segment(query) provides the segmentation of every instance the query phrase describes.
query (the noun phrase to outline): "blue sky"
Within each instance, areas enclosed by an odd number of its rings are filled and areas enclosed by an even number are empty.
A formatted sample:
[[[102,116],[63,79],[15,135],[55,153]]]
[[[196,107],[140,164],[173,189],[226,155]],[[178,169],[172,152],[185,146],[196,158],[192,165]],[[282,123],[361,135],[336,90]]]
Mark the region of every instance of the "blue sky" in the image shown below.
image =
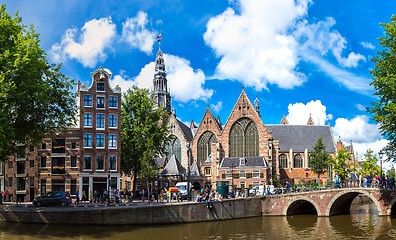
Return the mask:
[[[220,116],[224,125],[244,85],[251,102],[257,96],[260,101],[261,116],[265,124],[278,124],[284,113],[291,124],[306,124],[310,113],[316,124],[326,124],[329,119],[336,142],[339,135],[343,141],[348,143],[352,140],[361,157],[368,147],[378,152],[386,143],[379,133],[377,126],[365,109],[374,99],[373,90],[369,85],[371,78],[369,72],[373,65],[370,60],[380,49],[377,38],[384,35],[379,22],[389,22],[396,6],[396,2],[388,0],[334,1],[251,0],[153,1],[145,0],[121,1],[57,1],[53,0],[31,1],[6,1],[7,11],[13,14],[17,9],[25,24],[33,24],[40,35],[42,49],[46,51],[51,62],[56,63],[63,62],[62,70],[67,76],[88,84],[91,80],[89,74],[101,66],[112,71],[112,83],[121,85],[124,92],[129,86],[152,87],[155,54],[159,48],[155,38],[160,32],[163,37],[161,48],[166,55],[169,86],[173,99],[172,105],[182,122],[200,122],[208,103],[215,117]]]

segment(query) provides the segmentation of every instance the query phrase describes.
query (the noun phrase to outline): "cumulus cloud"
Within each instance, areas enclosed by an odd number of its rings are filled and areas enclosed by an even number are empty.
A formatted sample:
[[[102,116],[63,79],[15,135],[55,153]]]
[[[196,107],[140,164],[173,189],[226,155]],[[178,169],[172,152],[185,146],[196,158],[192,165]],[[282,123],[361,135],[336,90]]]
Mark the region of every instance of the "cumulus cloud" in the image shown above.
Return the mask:
[[[140,50],[148,54],[152,54],[153,45],[155,41],[156,32],[147,30],[146,26],[148,22],[147,13],[139,11],[136,17],[132,18],[128,18],[123,24],[122,33],[121,39],[126,42],[132,47]]]
[[[210,19],[207,25],[207,30],[204,35],[204,39],[207,45],[214,49],[216,55],[221,58],[216,68],[216,77],[220,79],[236,79],[242,82],[247,86],[252,86],[259,90],[266,88],[266,84],[275,84],[283,88],[290,88],[301,85],[306,79],[305,75],[296,71],[295,68],[298,62],[298,56],[296,51],[297,45],[294,37],[286,33],[296,20],[307,14],[308,0],[295,2],[286,0],[278,1],[268,1],[240,0],[237,5],[239,6],[238,13],[230,7],[226,9],[223,13]]]
[[[194,70],[190,65],[189,61],[183,58],[174,55],[164,54],[166,70],[167,71],[168,87],[170,89],[172,97],[176,100],[182,102],[187,102],[191,100],[201,100],[205,101],[211,97],[213,93],[213,89],[205,89],[203,86],[205,82],[205,75],[201,69]],[[121,86],[123,93],[132,86],[136,85],[140,88],[152,89],[153,81],[155,70],[155,62],[150,62],[142,68],[138,76],[132,78],[128,76],[123,70],[113,78],[113,84],[117,84]]]
[[[346,39],[336,30],[332,29],[336,22],[333,18],[329,17],[324,21],[320,21],[316,23],[312,24],[308,24],[306,20],[300,22],[297,26],[294,35],[301,45],[300,46],[302,53],[308,49],[313,49],[320,53],[322,56],[328,54],[326,53],[331,52],[341,66],[348,67],[357,67],[359,60],[365,61],[366,59],[363,55],[352,52],[348,53],[348,57],[342,57],[342,52],[346,47]]]
[[[323,105],[320,100],[313,101],[313,100],[306,104],[302,103],[289,104],[288,107],[288,112],[289,112],[286,118],[288,119],[289,123],[289,124],[296,125],[306,125],[310,116],[310,114],[312,118],[316,126],[317,125],[324,125],[327,118],[329,117],[333,118],[331,114],[327,115],[326,112],[326,106]]]
[[[364,48],[369,49],[375,49],[375,46],[373,44],[366,42],[362,42],[360,43]]]
[[[82,64],[86,67],[94,67],[97,63],[99,61],[103,62],[107,56],[105,49],[109,48],[113,39],[116,35],[116,26],[112,21],[111,17],[106,17],[108,18],[93,19],[85,23],[80,32],[77,28],[75,28],[66,30],[62,38],[61,43],[57,43],[52,46],[50,53],[50,55],[54,61],[59,62],[64,60],[67,58],[74,59]]]
[[[222,108],[222,103],[223,105],[222,101],[220,101],[216,104],[211,104],[211,109],[212,107],[213,112],[218,113],[219,113]]]
[[[275,84],[282,88],[291,88],[301,85],[307,78],[303,73],[299,72],[297,66],[301,59],[315,64],[328,75],[353,90],[359,91],[369,88],[366,78],[359,77],[345,71],[341,67],[356,67],[360,61],[366,61],[365,57],[358,53],[350,52],[343,56],[347,46],[347,41],[337,30],[331,29],[335,24],[335,20],[331,18],[310,25],[306,19],[308,6],[311,1],[307,0],[294,1],[290,0],[269,0],[265,1],[253,0],[236,0],[232,2],[236,9],[229,7],[222,13],[210,19],[204,37],[205,43],[214,50],[216,56],[220,58],[213,78],[224,79],[234,79],[240,81],[246,85],[254,87],[258,90],[265,89],[268,84]],[[335,66],[326,60],[331,55],[341,68]],[[359,80],[365,80],[355,87],[354,87]]]
[[[358,143],[363,143],[374,142],[381,138],[381,135],[377,124],[373,124],[369,123],[369,116],[365,115],[359,115],[352,119],[338,118],[335,123],[333,130],[335,136],[341,136],[341,139],[351,141]]]

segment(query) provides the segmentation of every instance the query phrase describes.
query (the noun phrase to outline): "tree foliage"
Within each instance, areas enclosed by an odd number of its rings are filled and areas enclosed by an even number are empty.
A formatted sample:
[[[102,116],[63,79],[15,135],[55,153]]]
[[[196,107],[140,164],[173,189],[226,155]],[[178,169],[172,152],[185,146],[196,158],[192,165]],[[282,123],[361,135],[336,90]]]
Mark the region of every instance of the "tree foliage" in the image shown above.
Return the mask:
[[[323,143],[322,138],[319,138],[316,143],[313,147],[313,151],[310,151],[310,157],[308,161],[308,164],[314,173],[318,175],[318,178],[326,172],[328,168],[330,159],[332,158],[325,150],[326,146]]]
[[[149,180],[154,176],[158,169],[155,158],[163,154],[167,143],[169,141],[170,135],[167,126],[167,112],[161,107],[154,110],[154,103],[151,99],[148,89],[141,89],[134,87],[126,92],[123,96],[121,115],[121,132],[122,160],[121,165],[123,173],[128,173],[133,172],[134,176],[139,176],[143,179]]]
[[[345,149],[341,149],[337,151],[337,155],[335,159],[333,158],[330,159],[329,163],[332,169],[340,178],[340,180],[346,180],[348,177],[349,173],[355,170],[354,168],[354,164],[348,162],[349,158],[350,160],[351,153],[349,152]]]
[[[376,95],[379,99],[371,103],[371,107],[367,110],[374,115],[374,120],[379,123],[381,134],[390,141],[385,149],[388,159],[392,159],[395,160],[396,154],[396,55],[395,57],[396,49],[396,14],[391,18],[393,22],[387,23],[383,23],[379,24],[385,29],[385,36],[379,38],[379,43],[382,47],[381,51],[377,51],[377,55],[372,60],[376,67],[369,73],[372,75],[373,80],[370,85],[374,87],[375,91],[374,95]]]
[[[23,25],[21,17],[16,12],[15,17],[11,17],[6,11],[6,5],[2,4],[0,10],[0,160],[3,161],[16,152],[16,141],[23,142],[29,141],[33,144],[38,143],[46,134],[50,134],[60,130],[64,130],[69,126],[74,123],[75,118],[76,106],[75,101],[76,95],[71,93],[74,81],[71,81],[60,72],[60,65],[57,66],[49,63],[46,57],[46,53],[40,48],[39,34],[35,33],[33,26],[28,27]]]
[[[364,159],[366,159],[362,162],[359,173],[360,173],[364,176],[366,175],[375,176],[375,174],[380,172],[380,169],[378,165],[377,166],[377,161],[378,161],[375,154],[374,155],[374,151],[370,149],[369,148],[365,154],[364,155]]]

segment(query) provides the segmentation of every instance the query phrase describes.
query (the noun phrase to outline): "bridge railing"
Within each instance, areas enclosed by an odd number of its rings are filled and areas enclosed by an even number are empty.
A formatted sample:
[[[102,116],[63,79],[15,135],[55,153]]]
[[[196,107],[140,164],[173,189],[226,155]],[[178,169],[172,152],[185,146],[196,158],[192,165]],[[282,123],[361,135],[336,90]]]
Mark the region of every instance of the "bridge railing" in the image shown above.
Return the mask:
[[[321,184],[317,183],[311,184],[300,184],[292,185],[289,187],[279,187],[275,188],[273,192],[268,193],[268,191],[265,193],[266,195],[281,194],[304,192],[319,191],[331,189],[350,188],[364,187],[365,188],[385,188],[394,189],[396,188],[394,184],[387,182],[382,182],[375,180],[369,181],[371,182],[363,181],[359,182],[359,180],[345,180],[338,183],[333,182],[329,182],[326,184]]]

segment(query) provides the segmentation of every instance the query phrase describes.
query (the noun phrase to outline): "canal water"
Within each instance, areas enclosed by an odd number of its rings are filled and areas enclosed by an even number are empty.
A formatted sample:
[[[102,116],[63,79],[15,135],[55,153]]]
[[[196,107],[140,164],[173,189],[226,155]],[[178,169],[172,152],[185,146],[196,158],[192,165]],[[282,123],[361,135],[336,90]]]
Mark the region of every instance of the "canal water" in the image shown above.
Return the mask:
[[[110,239],[114,240],[123,239],[151,239],[160,240],[195,239],[199,240],[208,239],[218,240],[229,239],[247,239],[251,240],[262,239],[375,239],[396,239],[396,217],[378,217],[375,204],[352,205],[350,215],[343,215],[328,217],[317,217],[313,215],[299,215],[284,217],[259,217],[233,220],[209,222],[150,226],[98,226],[64,225],[23,224],[5,223],[0,223],[0,239],[4,239],[11,240],[16,239],[21,240],[26,239],[77,239],[81,240],[90,239]]]

